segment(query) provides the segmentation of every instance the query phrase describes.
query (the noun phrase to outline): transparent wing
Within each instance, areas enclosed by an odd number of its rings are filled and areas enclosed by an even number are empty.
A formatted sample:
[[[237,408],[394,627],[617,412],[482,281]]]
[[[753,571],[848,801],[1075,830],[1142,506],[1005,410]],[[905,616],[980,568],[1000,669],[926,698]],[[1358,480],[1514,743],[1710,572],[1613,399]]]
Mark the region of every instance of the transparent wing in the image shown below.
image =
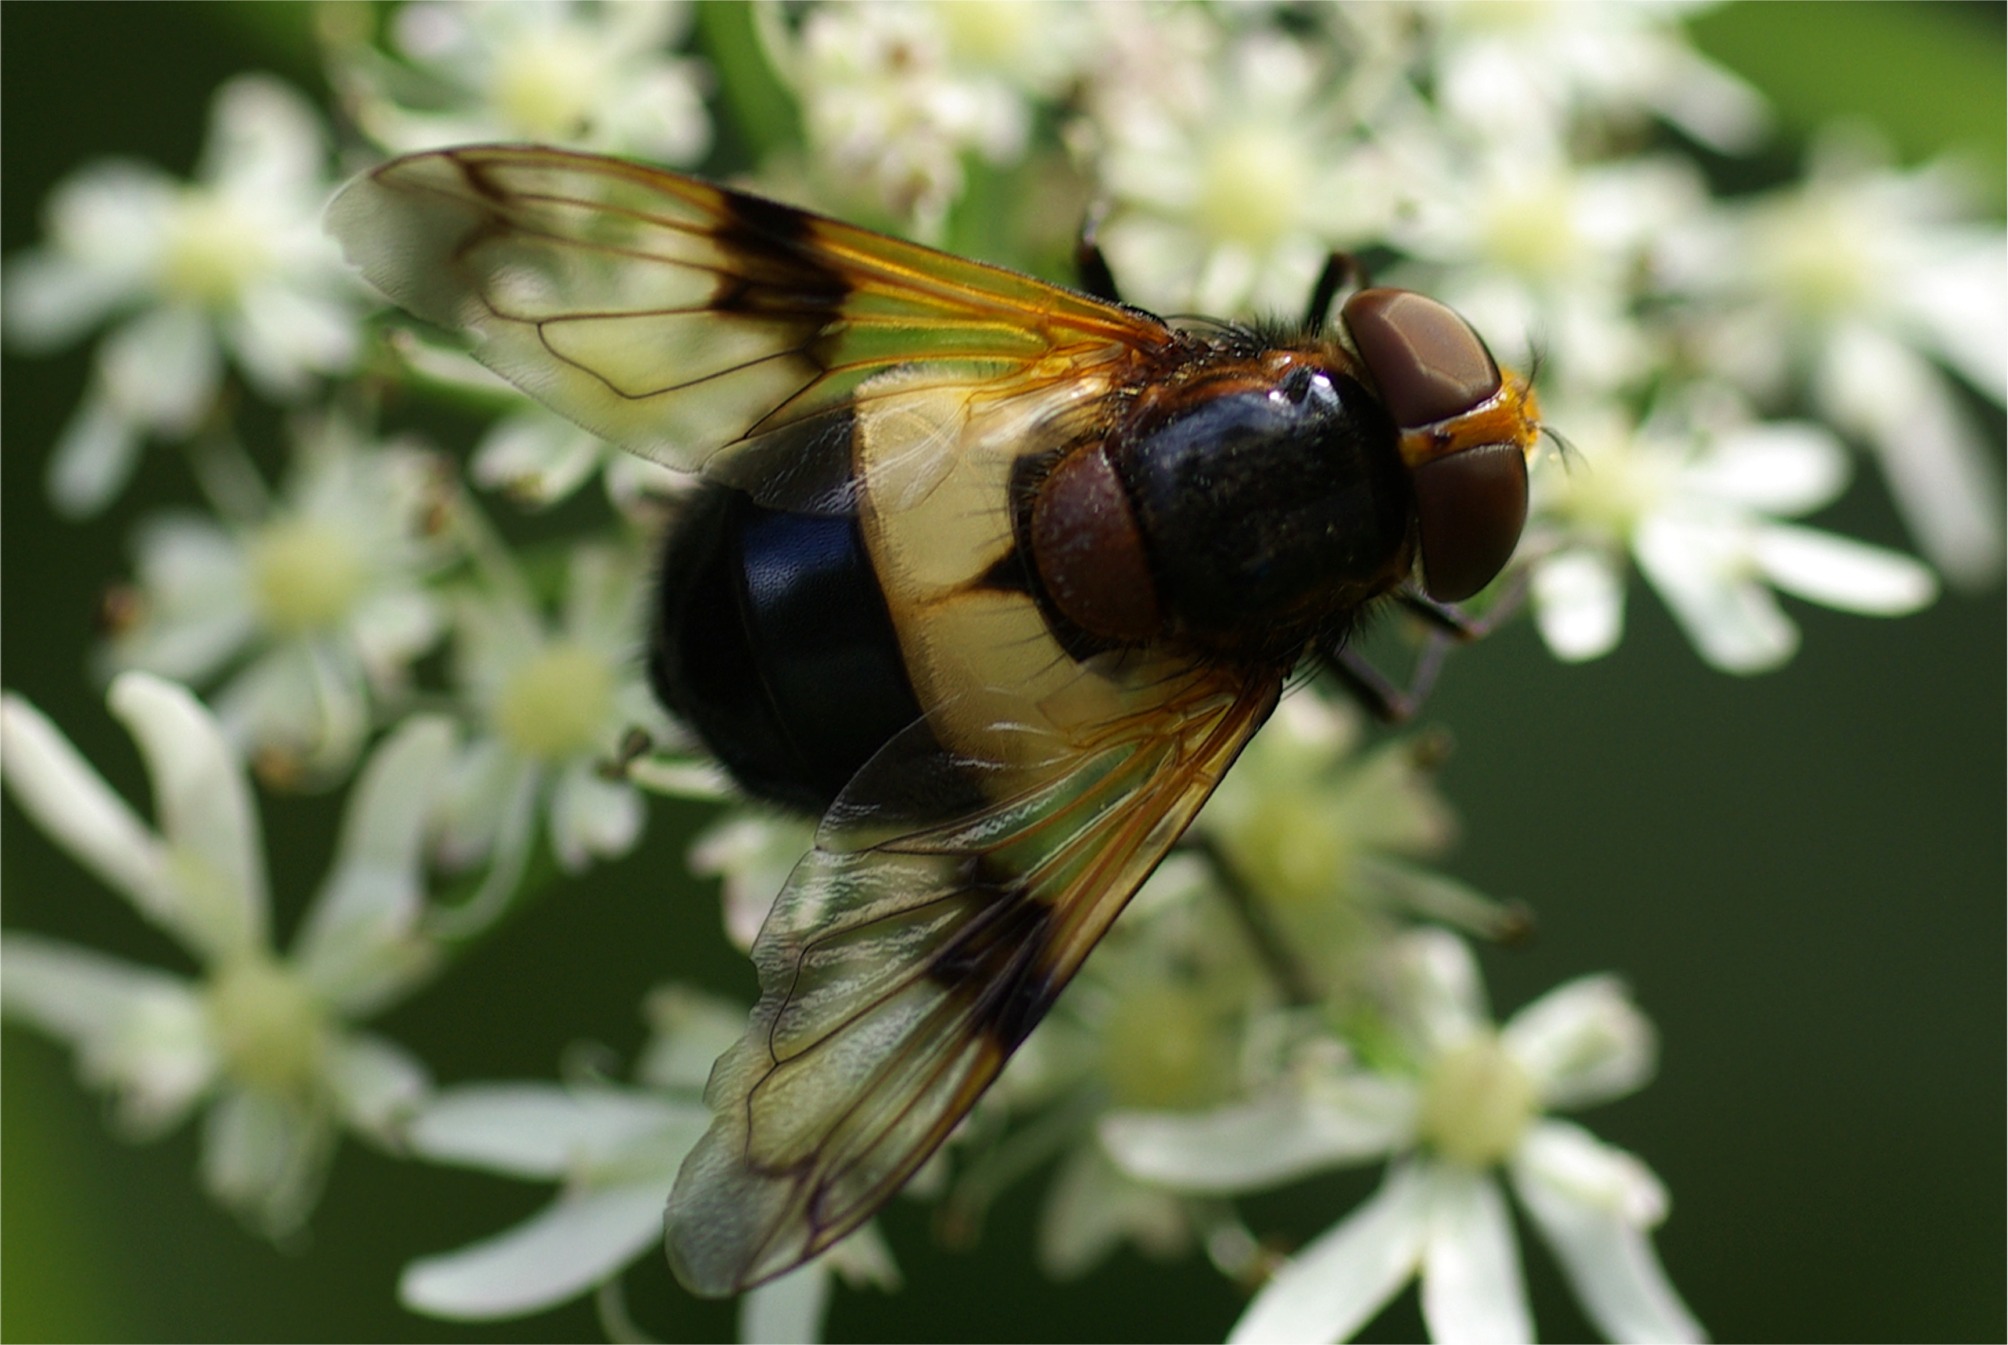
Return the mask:
[[[683,176],[619,160],[532,147],[477,146],[418,154],[392,161],[348,183],[330,206],[327,225],[365,276],[394,301],[427,320],[473,334],[476,356],[547,405],[623,447],[679,468],[698,468],[721,446],[786,428],[857,402],[867,379],[897,365],[913,369],[901,392],[927,379],[962,385],[1001,379],[1020,389],[1171,351],[1178,338],[1156,319],[1034,280]]]
[[[823,1251],[873,1214],[942,1143],[1065,986],[1118,913],[1189,822],[1276,700],[1280,679],[1196,669],[1170,679],[1142,678],[1125,691],[1133,711],[1081,741],[1049,740],[1006,765],[958,757],[937,746],[923,725],[897,739],[856,778],[827,817],[817,846],[792,875],[753,950],[763,992],[747,1034],[716,1066],[707,1091],[714,1124],[681,1171],[666,1214],[669,1255],[680,1278],[697,1293],[725,1294],[772,1277]]]

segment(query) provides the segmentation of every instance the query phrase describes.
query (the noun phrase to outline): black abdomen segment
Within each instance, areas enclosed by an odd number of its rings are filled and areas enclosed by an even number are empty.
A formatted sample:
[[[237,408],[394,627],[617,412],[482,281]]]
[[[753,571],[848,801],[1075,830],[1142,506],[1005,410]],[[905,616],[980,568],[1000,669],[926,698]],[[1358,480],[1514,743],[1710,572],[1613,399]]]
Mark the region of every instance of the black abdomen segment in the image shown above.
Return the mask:
[[[894,631],[854,515],[807,515],[768,509],[730,488],[705,484],[668,532],[659,583],[649,670],[658,698],[691,727],[748,792],[820,814],[880,746],[921,717]]]

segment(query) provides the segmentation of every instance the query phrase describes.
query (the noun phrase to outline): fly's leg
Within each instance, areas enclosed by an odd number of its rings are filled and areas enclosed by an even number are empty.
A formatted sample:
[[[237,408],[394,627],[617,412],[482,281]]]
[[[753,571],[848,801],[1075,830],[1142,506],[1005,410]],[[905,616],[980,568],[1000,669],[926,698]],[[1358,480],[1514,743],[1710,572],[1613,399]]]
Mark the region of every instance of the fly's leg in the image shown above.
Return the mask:
[[[1108,213],[1107,201],[1097,201],[1084,215],[1075,247],[1075,265],[1080,286],[1086,293],[1110,303],[1123,304],[1114,277],[1098,241],[1099,230]]]
[[[1351,253],[1335,250],[1328,257],[1312,291],[1305,313],[1303,324],[1305,331],[1316,332],[1324,327],[1335,299],[1340,292],[1362,288],[1368,283],[1365,271],[1358,258]]]
[[[1384,723],[1401,724],[1414,717],[1429,694],[1451,649],[1484,638],[1516,614],[1524,601],[1527,588],[1526,570],[1516,571],[1498,597],[1482,613],[1475,616],[1454,605],[1434,600],[1418,589],[1406,585],[1392,595],[1394,601],[1424,624],[1427,632],[1406,686],[1399,686],[1356,650],[1345,646],[1318,651],[1320,661],[1368,712]]]

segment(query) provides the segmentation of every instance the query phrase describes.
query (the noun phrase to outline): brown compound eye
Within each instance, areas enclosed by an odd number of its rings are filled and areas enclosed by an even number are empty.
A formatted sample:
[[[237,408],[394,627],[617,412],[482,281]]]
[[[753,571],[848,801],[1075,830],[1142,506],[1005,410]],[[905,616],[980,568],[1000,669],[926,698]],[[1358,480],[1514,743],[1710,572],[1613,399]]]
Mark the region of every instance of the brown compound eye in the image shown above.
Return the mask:
[[[1467,412],[1495,395],[1503,385],[1499,369],[1482,341],[1465,321],[1445,305],[1412,291],[1375,287],[1358,292],[1345,302],[1342,318],[1395,423],[1405,429],[1419,428]]]
[[[1528,510],[1528,482],[1525,456],[1516,444],[1478,446],[1419,466],[1413,473],[1425,591],[1436,601],[1455,602],[1470,597],[1492,581],[1510,558],[1520,538]]]
[[[1502,390],[1502,375],[1484,344],[1469,325],[1446,306],[1415,292],[1384,288],[1363,290],[1345,303],[1345,324],[1393,419],[1405,432],[1456,421],[1494,398]],[[1517,443],[1480,443],[1416,462],[1412,470],[1425,589],[1436,601],[1457,602],[1478,592],[1500,572],[1518,543],[1528,509],[1526,458]]]

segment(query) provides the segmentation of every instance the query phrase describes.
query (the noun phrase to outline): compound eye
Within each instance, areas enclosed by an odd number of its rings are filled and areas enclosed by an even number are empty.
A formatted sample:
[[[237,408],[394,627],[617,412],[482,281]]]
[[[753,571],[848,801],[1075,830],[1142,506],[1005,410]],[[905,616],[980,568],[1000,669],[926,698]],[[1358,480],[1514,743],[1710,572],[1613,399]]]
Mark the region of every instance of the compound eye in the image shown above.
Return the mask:
[[[1480,446],[1420,465],[1413,473],[1425,591],[1440,602],[1458,602],[1482,590],[1501,571],[1518,543],[1528,510],[1528,482],[1525,458],[1519,447],[1511,443]]]
[[[1466,412],[1495,395],[1503,385],[1500,373],[1487,348],[1469,325],[1448,307],[1416,292],[1387,288],[1371,288],[1356,293],[1343,306],[1342,317],[1395,422],[1404,429],[1420,428]]]

